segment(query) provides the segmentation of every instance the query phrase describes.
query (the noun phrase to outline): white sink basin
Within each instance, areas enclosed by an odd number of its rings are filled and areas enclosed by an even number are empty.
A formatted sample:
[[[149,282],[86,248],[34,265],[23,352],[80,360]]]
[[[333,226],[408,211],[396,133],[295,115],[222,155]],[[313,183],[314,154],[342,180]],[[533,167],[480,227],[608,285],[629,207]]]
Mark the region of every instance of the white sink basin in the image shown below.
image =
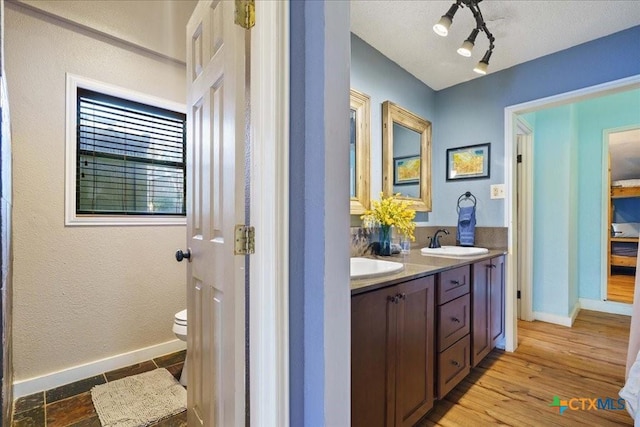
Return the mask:
[[[487,248],[473,247],[451,246],[443,246],[440,248],[425,248],[421,249],[421,254],[431,256],[450,257],[454,258],[465,257],[470,257],[485,254],[489,252]]]
[[[402,270],[404,265],[401,263],[376,259],[362,258],[357,257],[353,258],[350,258],[350,279],[360,279],[392,274]]]

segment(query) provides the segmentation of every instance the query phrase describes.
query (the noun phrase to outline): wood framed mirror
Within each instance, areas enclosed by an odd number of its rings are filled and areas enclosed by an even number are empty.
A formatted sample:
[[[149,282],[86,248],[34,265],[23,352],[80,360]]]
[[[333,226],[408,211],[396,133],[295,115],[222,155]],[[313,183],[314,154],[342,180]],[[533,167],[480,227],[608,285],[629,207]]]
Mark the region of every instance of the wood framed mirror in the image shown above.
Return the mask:
[[[383,192],[385,196],[399,193],[401,199],[413,201],[412,208],[417,211],[431,211],[432,206],[431,187],[431,123],[415,114],[389,101],[382,103],[383,139],[382,165],[383,169]]]
[[[350,214],[355,215],[363,214],[366,209],[369,209],[370,197],[370,174],[369,170],[370,156],[370,97],[351,88],[350,95],[350,205]]]

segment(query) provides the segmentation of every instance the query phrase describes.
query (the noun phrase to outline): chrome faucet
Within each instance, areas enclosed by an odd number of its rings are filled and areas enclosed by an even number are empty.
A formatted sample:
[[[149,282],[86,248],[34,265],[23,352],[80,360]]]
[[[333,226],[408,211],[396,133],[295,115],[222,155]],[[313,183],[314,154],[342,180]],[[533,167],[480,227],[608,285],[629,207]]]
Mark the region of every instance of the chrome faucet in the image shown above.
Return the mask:
[[[439,229],[434,233],[434,237],[430,238],[429,248],[439,248],[441,247],[439,239],[439,233],[443,232],[446,236],[450,234],[448,230],[444,229]]]

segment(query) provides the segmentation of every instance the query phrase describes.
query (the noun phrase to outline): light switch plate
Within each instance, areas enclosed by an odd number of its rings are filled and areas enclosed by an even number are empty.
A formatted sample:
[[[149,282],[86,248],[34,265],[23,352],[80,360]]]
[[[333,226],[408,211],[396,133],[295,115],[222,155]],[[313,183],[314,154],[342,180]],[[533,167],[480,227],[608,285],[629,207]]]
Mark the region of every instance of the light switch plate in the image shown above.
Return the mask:
[[[490,188],[490,195],[491,199],[504,199],[505,197],[505,188],[504,184],[497,184],[495,185],[491,185]]]

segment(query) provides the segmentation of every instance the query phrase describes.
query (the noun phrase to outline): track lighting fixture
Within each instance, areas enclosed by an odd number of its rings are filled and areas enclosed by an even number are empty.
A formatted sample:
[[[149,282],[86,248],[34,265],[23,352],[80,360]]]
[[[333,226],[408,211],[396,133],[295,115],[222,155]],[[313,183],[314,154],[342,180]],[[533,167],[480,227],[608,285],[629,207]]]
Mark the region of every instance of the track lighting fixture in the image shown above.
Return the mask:
[[[438,22],[433,28],[434,32],[441,36],[447,36],[454,16],[458,9],[466,6],[472,13],[476,22],[476,26],[472,31],[468,37],[457,51],[461,55],[467,57],[471,56],[477,35],[480,31],[484,32],[489,42],[489,48],[481,60],[473,70],[480,74],[486,74],[488,67],[490,58],[493,51],[495,38],[488,29],[480,11],[479,4],[482,0],[456,0],[456,2],[451,6],[446,14],[442,16]]]

